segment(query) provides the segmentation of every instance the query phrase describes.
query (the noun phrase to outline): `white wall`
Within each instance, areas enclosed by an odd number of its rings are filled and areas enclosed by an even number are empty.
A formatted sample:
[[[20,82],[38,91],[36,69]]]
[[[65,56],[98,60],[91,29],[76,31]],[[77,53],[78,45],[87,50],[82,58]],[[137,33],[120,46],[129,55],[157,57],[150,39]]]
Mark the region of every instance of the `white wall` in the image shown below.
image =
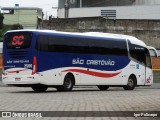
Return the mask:
[[[22,25],[24,29],[36,29],[37,27],[37,18],[38,16],[41,20],[42,18],[42,12],[37,12],[37,10],[21,10],[17,9],[19,10],[14,10],[14,14],[4,14],[4,19],[3,23],[7,25],[20,24]]]
[[[97,17],[101,16],[101,10],[116,10],[117,13],[116,18],[117,19],[149,19],[147,20],[152,19],[156,20],[160,19],[160,5],[147,5],[143,6],[128,6],[112,7],[98,7],[82,8],[70,8],[69,13],[69,18],[84,17]],[[59,9],[58,12],[58,17],[60,18],[64,18],[64,9]]]

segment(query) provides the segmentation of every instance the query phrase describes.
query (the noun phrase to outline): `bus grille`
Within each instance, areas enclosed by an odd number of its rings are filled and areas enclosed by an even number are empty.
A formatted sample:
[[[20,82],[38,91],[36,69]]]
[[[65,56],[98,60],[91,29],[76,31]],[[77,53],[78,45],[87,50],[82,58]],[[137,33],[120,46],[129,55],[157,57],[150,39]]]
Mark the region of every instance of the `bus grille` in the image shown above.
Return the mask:
[[[26,57],[27,53],[27,51],[11,51],[13,52],[8,52],[9,57],[15,59],[21,59]]]

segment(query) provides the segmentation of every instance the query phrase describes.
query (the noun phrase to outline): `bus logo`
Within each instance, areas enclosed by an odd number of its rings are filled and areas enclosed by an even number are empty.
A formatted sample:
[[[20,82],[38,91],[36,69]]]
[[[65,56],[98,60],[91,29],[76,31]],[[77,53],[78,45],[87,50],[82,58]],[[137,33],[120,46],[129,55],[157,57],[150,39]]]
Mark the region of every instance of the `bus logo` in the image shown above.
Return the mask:
[[[24,36],[22,35],[20,36],[15,36],[13,37],[13,41],[10,43],[14,46],[19,45],[22,45],[24,42]]]
[[[11,114],[11,112],[2,112],[2,117],[12,117]]]
[[[151,77],[150,75],[148,79],[147,77],[147,83],[151,83]]]

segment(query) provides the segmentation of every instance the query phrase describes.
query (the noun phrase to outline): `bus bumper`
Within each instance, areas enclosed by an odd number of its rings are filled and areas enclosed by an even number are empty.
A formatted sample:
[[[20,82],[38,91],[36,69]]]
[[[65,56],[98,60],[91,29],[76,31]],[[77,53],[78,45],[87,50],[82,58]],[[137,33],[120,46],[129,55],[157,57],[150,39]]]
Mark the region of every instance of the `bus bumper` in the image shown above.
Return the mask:
[[[9,76],[2,76],[2,82],[7,85],[11,85],[24,84],[22,85],[27,84],[40,84],[40,81],[38,77],[39,76],[33,75],[29,76],[22,76],[24,77],[20,76],[13,76],[15,77],[11,76],[13,77]]]

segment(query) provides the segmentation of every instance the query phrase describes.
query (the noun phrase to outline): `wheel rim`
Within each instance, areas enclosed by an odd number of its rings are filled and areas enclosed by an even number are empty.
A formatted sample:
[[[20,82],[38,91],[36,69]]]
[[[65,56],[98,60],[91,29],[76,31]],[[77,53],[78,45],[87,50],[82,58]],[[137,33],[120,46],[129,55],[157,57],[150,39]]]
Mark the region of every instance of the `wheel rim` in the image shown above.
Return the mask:
[[[128,86],[132,87],[133,85],[134,87],[134,81],[131,79],[129,79],[128,82]]]
[[[70,88],[72,84],[71,80],[72,79],[68,78],[65,80],[65,86],[68,88]]]

